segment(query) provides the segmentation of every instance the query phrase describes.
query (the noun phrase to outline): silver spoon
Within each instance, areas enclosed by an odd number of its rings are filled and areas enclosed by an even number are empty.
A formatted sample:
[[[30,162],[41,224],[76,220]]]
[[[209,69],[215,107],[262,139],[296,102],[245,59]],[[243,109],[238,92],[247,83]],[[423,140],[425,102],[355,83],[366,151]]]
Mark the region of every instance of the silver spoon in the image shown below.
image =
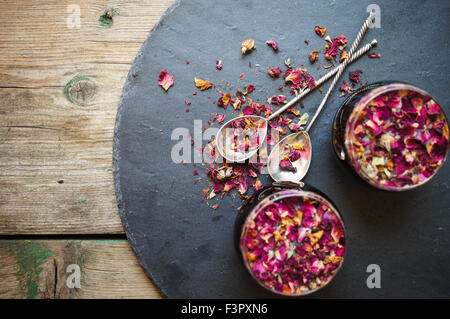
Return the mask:
[[[343,72],[350,62],[347,58],[337,69],[336,76],[306,129],[289,135],[276,144],[269,156],[268,163],[268,171],[271,177],[276,181],[285,181],[298,182],[305,176],[309,168],[311,161],[312,149],[310,137],[308,133],[328,99]],[[373,18],[372,12],[365,22],[353,43],[348,55],[351,56],[360,42],[364,34]],[[376,45],[377,41],[373,40],[370,44]],[[300,153],[291,154],[296,151]]]
[[[219,154],[229,162],[242,162],[252,157],[262,145],[266,137],[268,122],[282,113],[316,88],[319,87],[338,72],[343,63],[329,72],[317,81],[315,87],[311,89],[308,88],[303,91],[297,96],[267,118],[255,115],[241,116],[230,120],[224,124],[222,126],[217,133],[216,138],[216,146]],[[257,122],[255,126],[259,133],[251,132],[259,137],[259,145],[251,148],[236,150],[235,145],[228,145],[227,140],[227,134],[229,139],[234,133],[237,122],[241,121],[246,119]],[[368,44],[367,44],[345,60],[347,65],[355,61],[377,44],[377,40],[374,40]],[[242,130],[237,138],[237,141],[243,143],[245,139],[246,132]]]

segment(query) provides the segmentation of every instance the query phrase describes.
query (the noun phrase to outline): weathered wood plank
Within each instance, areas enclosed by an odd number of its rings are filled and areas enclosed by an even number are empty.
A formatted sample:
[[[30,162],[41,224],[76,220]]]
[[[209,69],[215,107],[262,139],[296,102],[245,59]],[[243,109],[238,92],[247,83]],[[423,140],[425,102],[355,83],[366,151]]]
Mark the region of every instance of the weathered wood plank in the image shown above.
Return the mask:
[[[123,233],[115,199],[112,172],[112,141],[115,116],[125,78],[137,52],[152,27],[171,4],[172,0],[125,1],[101,2],[90,0],[77,1],[81,14],[80,29],[67,27],[67,8],[71,1],[46,0],[41,2],[8,0],[2,2],[0,13],[0,111],[0,234],[82,234]],[[98,19],[108,7],[113,7],[119,12],[110,28],[101,27]],[[71,103],[63,92],[66,85],[75,75],[90,75],[87,81],[81,81],[70,86],[71,99],[81,105]]]
[[[160,294],[145,274],[135,257],[134,253],[126,240],[35,240],[31,241],[23,240],[0,240],[0,298],[157,298],[161,298]],[[68,288],[67,280],[74,271],[67,267],[70,265],[78,265],[80,269],[80,288]]]

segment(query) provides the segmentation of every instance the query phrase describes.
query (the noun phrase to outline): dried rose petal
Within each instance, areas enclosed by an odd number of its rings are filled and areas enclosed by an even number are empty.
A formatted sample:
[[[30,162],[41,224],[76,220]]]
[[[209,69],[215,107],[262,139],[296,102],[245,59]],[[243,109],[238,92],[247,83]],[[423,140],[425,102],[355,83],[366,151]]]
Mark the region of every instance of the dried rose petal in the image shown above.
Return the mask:
[[[326,27],[315,26],[315,28],[314,28],[317,35],[320,35],[318,36],[323,37],[325,34],[327,29],[326,28]]]
[[[294,162],[301,158],[301,154],[300,150],[296,149],[294,147],[290,149],[289,158],[290,162]]]
[[[291,88],[291,90],[303,89],[307,87],[311,89],[315,87],[315,81],[313,77],[304,70],[300,68],[298,68],[295,70],[290,69],[286,70],[284,77],[285,77],[285,81],[286,83],[290,82],[292,83]]]
[[[377,53],[372,53],[368,54],[368,57],[372,59],[376,59],[381,57],[381,54]]]
[[[160,71],[158,79],[158,83],[166,92],[174,83],[174,77],[170,75],[167,71],[163,69],[163,70]]]
[[[256,48],[255,44],[254,39],[251,38],[246,40],[241,44],[241,53],[244,54],[245,54],[250,51]]]
[[[349,73],[349,78],[352,82],[357,83],[359,83],[361,79],[360,78],[360,74],[364,72],[361,70],[357,70]]]
[[[226,116],[225,114],[217,114],[217,121],[221,124],[223,124],[224,120]]]
[[[309,59],[311,63],[313,63],[318,60],[318,53],[320,53],[320,50],[316,50],[309,53]]]
[[[287,99],[286,96],[282,95],[276,95],[274,96],[273,96],[268,99],[268,103],[270,103],[276,105],[281,105],[287,103]]]
[[[246,95],[254,91],[255,90],[255,86],[253,84],[249,84],[249,85],[244,87],[245,91],[244,90],[243,94]]]
[[[243,114],[246,115],[252,115],[254,111],[252,107],[250,106],[246,106],[243,110]]]
[[[225,109],[227,109],[227,107],[230,101],[231,97],[230,93],[225,93],[220,97],[218,101],[217,106],[222,107]]]
[[[272,47],[275,52],[278,52],[279,49],[276,42],[274,42],[276,41],[272,39],[272,40],[265,41],[267,42],[265,43]]]
[[[209,81],[203,80],[199,78],[196,78],[194,79],[196,87],[200,89],[201,91],[206,90],[212,87],[213,85],[213,83]]]
[[[289,158],[284,158],[286,159],[281,160],[279,164],[280,169],[282,170],[289,171],[294,173],[297,172],[297,168],[293,166]]]
[[[253,189],[256,191],[260,190],[262,188],[262,184],[260,180],[259,181],[259,177],[258,180],[257,178],[253,186]]]
[[[348,53],[344,50],[342,50],[341,53],[341,55],[339,59],[339,62],[342,63],[344,59],[345,60],[348,56]]]
[[[216,67],[218,70],[222,70],[222,60],[216,60]]]
[[[271,76],[273,78],[280,78],[282,74],[282,72],[280,68],[278,67],[272,68],[274,67],[270,68],[268,72],[269,76]]]

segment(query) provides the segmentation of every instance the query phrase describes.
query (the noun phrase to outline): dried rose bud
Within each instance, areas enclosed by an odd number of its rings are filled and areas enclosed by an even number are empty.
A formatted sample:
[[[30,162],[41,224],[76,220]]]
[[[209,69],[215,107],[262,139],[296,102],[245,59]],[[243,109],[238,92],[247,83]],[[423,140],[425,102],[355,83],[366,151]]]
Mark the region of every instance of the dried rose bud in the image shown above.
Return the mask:
[[[316,51],[311,51],[313,52],[309,53],[309,59],[311,63],[313,63],[318,60],[318,53],[320,53],[320,51],[318,50],[314,50]]]
[[[342,61],[348,57],[348,53],[344,50],[342,50],[341,55],[339,61],[340,63],[344,62]]]
[[[272,40],[265,41],[267,42],[265,43],[272,47],[275,52],[278,52],[279,49],[276,42],[274,42],[276,41],[272,39]]]
[[[250,51],[256,48],[255,44],[254,39],[251,38],[246,40],[241,44],[241,53],[244,54],[245,54]]]
[[[218,70],[222,70],[222,60],[216,60],[216,67]]]
[[[217,180],[222,181],[223,181],[229,178],[233,175],[233,168],[229,166],[224,166],[218,169],[217,170],[217,174],[216,176]]]

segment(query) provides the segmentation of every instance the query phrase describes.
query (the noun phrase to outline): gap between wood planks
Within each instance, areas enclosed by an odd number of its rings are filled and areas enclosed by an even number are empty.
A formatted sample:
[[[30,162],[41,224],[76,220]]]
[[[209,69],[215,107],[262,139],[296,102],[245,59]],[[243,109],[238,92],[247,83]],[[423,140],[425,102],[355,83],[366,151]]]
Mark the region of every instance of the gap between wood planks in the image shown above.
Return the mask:
[[[27,298],[31,299],[40,298],[52,299],[65,298],[158,298],[162,297],[138,263],[131,248],[126,240],[118,239],[111,239],[107,240],[0,240],[0,255],[2,259],[0,266],[0,276],[2,284],[0,286],[0,298]],[[74,275],[79,276],[80,288],[69,285],[73,282]],[[75,275],[74,265],[79,269]]]

